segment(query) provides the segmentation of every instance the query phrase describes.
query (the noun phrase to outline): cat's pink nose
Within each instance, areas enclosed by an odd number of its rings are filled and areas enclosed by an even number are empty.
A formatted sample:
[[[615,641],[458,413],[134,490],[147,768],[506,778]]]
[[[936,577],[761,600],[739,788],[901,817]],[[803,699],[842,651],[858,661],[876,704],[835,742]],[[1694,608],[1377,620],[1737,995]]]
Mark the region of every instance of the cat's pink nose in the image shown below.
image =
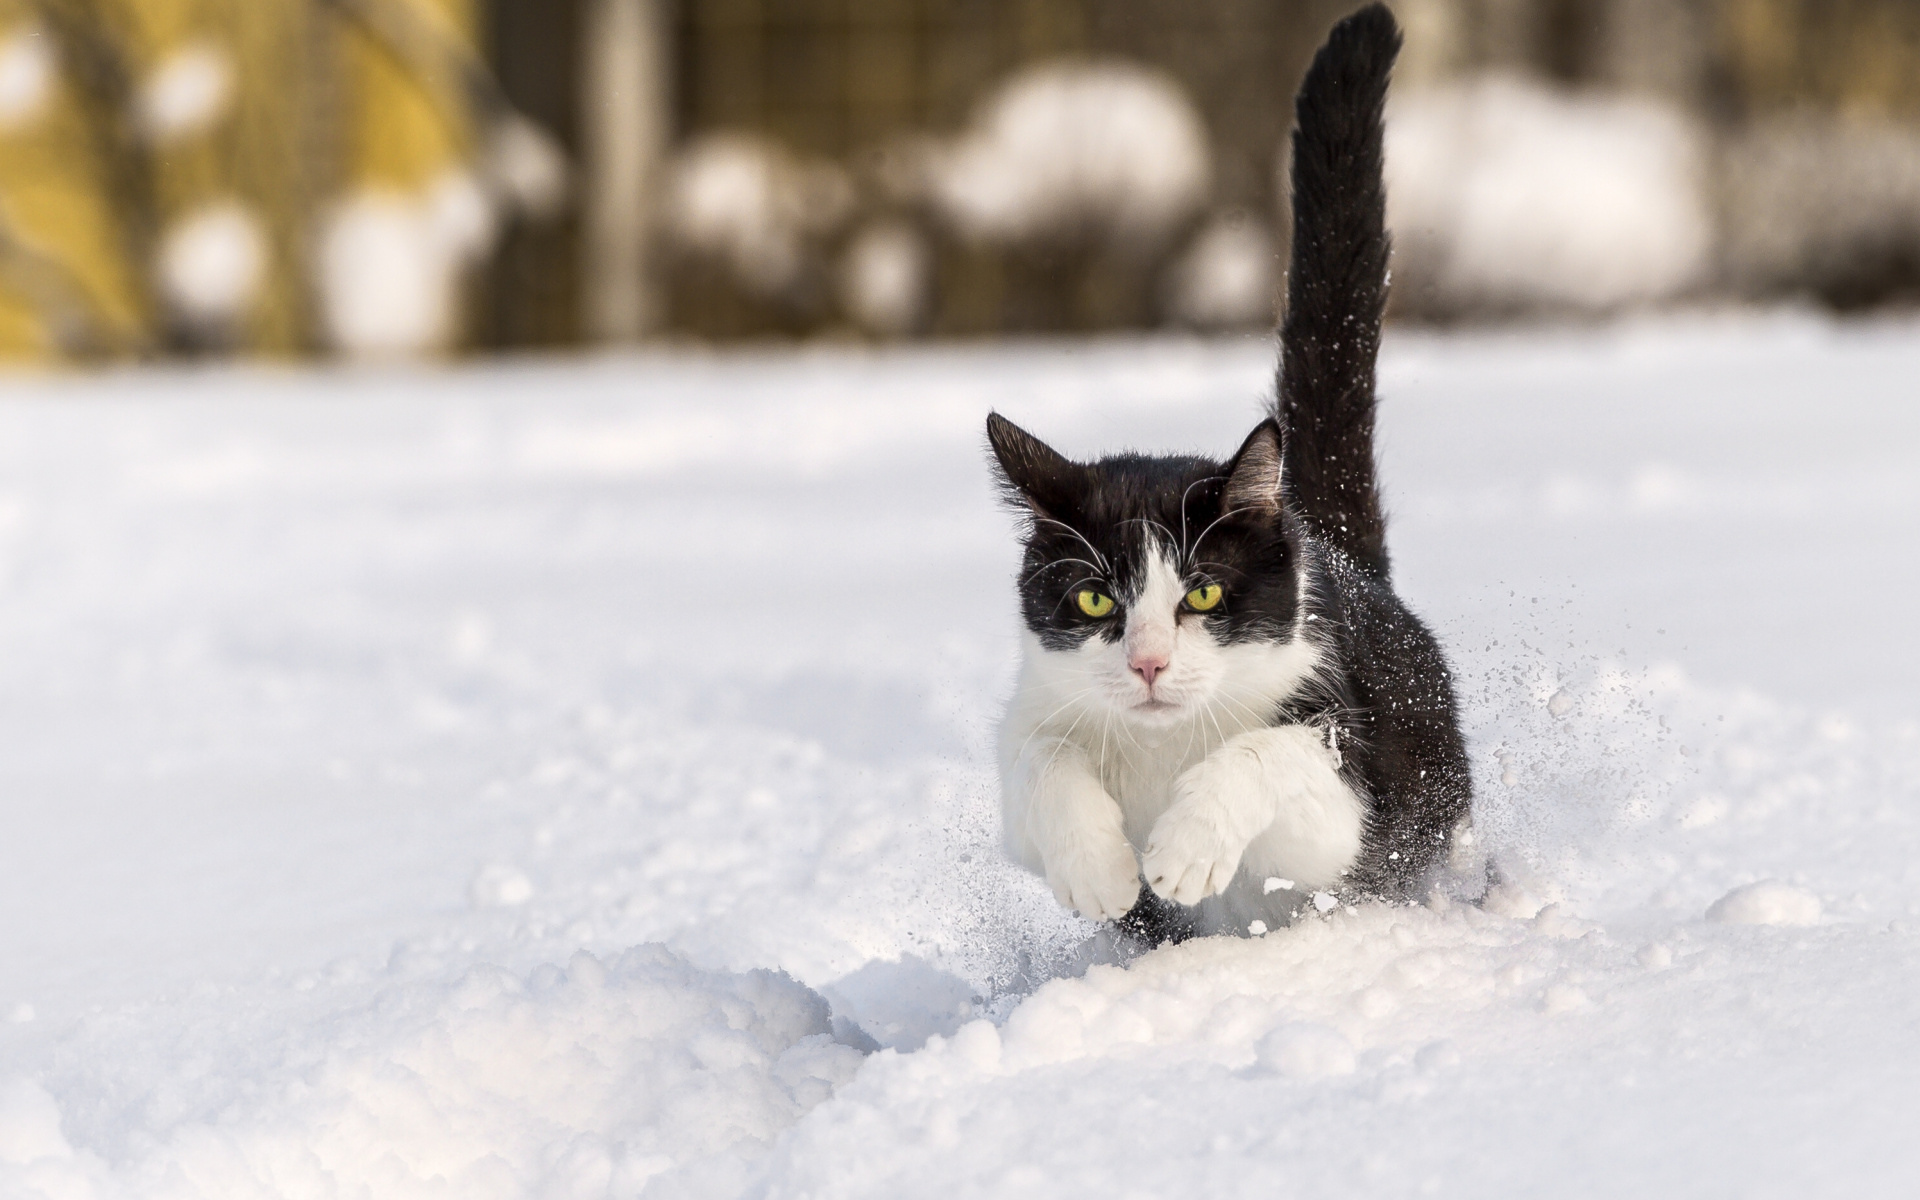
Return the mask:
[[[1152,687],[1155,676],[1168,666],[1168,657],[1164,655],[1140,655],[1130,657],[1130,667],[1141,675],[1148,687]]]

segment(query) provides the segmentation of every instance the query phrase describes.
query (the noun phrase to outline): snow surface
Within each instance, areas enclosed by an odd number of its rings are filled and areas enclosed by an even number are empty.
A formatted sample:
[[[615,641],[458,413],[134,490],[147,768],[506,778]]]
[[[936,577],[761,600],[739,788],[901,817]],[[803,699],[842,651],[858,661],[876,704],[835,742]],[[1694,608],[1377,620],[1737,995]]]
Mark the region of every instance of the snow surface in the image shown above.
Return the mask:
[[[1119,965],[998,849],[990,730],[1014,665],[1013,544],[983,468],[980,417],[994,405],[1069,451],[1237,446],[1265,390],[1271,349],[1261,340],[669,356],[409,373],[222,371],[16,378],[0,386],[0,914],[0,1196],[57,1200],[190,1197],[1902,1195],[1917,1169],[1920,755],[1911,601],[1920,518],[1920,327],[1838,327],[1787,315],[1547,334],[1388,338],[1381,434],[1401,586],[1457,654],[1481,793],[1479,840],[1511,876],[1482,906],[1340,908],[1255,938],[1193,941]]]

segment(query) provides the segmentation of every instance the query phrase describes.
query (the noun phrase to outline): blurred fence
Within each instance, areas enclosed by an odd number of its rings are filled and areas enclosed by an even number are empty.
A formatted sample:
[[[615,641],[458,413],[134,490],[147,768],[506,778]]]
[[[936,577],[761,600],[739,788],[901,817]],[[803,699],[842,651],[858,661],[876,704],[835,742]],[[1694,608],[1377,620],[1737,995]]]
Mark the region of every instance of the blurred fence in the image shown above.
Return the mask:
[[[401,353],[458,345],[467,336],[472,267],[487,256],[504,213],[555,209],[564,187],[564,162],[545,134],[512,112],[475,47],[476,13],[460,0],[0,0],[0,348],[10,353],[88,356],[232,351]]]
[[[0,0],[0,354],[72,357],[234,352],[387,355],[685,336],[922,336],[1154,327],[1255,328],[1271,321],[1285,252],[1284,145],[1289,95],[1311,51],[1352,0],[683,0]],[[1397,316],[1444,321],[1537,312],[1583,313],[1705,298],[1810,294],[1842,307],[1904,301],[1920,291],[1920,0],[1400,0],[1408,42],[1389,120]]]
[[[714,333],[841,324],[881,332],[983,333],[1013,330],[1079,330],[1160,324],[1209,299],[1181,295],[1168,270],[1211,221],[1234,226],[1239,279],[1195,281],[1189,290],[1214,289],[1233,321],[1263,320],[1270,303],[1275,152],[1287,125],[1286,94],[1329,24],[1353,4],[1219,0],[1153,6],[1124,0],[818,0],[730,0],[684,7],[678,35],[680,129],[697,152],[703,138],[746,133],[763,141],[735,144],[738,151],[791,155],[826,193],[814,213],[796,216],[809,267],[738,288],[738,272],[712,273],[698,238],[678,238],[683,253],[668,265],[673,319],[688,328]],[[679,204],[668,206],[669,232],[700,223],[699,179],[684,175]]]

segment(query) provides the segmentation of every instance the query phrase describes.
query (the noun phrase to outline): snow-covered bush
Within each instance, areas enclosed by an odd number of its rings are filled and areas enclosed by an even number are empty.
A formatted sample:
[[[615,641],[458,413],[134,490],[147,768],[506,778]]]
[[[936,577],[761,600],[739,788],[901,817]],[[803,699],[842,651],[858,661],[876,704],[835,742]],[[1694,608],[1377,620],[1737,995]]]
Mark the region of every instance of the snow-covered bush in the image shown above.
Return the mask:
[[[28,24],[10,31],[0,43],[0,131],[9,131],[29,123],[45,109],[52,90],[56,69],[56,61],[51,39],[39,26]]]
[[[1723,152],[1722,194],[1723,232],[1722,265],[1726,280],[1736,291],[1762,296],[1804,289],[1844,308],[1873,303],[1896,293],[1920,288],[1920,130],[1884,121],[1846,120],[1801,112],[1764,120],[1730,139]]]
[[[1202,228],[1186,251],[1171,265],[1166,283],[1167,314],[1179,322],[1203,328],[1229,328],[1271,324],[1275,314],[1279,267],[1279,249],[1269,227],[1243,212],[1219,216]]]
[[[909,221],[897,219],[878,219],[862,227],[851,239],[841,261],[841,307],[863,328],[879,335],[898,336],[911,332],[922,322],[931,299],[932,249],[925,235]]]
[[[269,265],[265,230],[256,213],[238,201],[226,200],[210,203],[180,218],[162,234],[156,273],[161,292],[176,315],[186,322],[218,334],[232,335],[258,298]]]
[[[1130,62],[1047,62],[1019,74],[990,95],[960,138],[926,155],[927,190],[938,211],[964,235],[980,242],[1004,244],[1086,235],[1152,243],[1174,231],[1206,203],[1211,183],[1210,148],[1202,119],[1178,84],[1163,74]]]
[[[826,161],[803,160],[763,137],[742,133],[721,133],[698,138],[681,151],[671,168],[667,191],[666,214],[668,233],[678,247],[722,263],[739,285],[757,296],[774,297],[794,286],[805,269],[810,241],[835,231],[852,212],[855,197],[851,182],[840,168]]]
[[[449,170],[421,193],[371,188],[350,196],[333,211],[322,230],[317,275],[325,326],[334,347],[352,356],[367,358],[401,357],[444,349],[457,333],[458,286],[462,271],[482,257],[495,241],[498,214],[492,201],[470,175]]]
[[[1389,219],[1395,238],[1395,300],[1402,310],[1428,314],[1545,309],[1600,311],[1676,296],[1702,283],[1708,270],[1713,241],[1712,215],[1706,199],[1704,141],[1690,120],[1677,110],[1647,99],[1560,92],[1521,77],[1490,76],[1455,85],[1402,92],[1390,101],[1386,161]]]
[[[180,141],[206,131],[228,113],[236,86],[234,65],[230,55],[216,43],[195,39],[173,50],[142,80],[136,100],[136,120],[143,133],[154,142],[163,144]]]

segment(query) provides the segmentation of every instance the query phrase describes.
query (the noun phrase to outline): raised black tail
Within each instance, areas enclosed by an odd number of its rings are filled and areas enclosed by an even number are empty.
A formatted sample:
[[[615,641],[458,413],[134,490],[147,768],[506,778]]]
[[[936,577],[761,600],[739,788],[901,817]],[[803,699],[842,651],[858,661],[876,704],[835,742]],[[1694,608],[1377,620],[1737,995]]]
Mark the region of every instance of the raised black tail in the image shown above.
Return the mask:
[[[1375,364],[1386,297],[1389,250],[1383,179],[1383,111],[1391,69],[1402,41],[1391,11],[1377,2],[1340,21],[1317,54],[1296,97],[1291,171],[1293,236],[1285,315],[1282,324],[1277,416],[1285,434],[1284,477],[1293,505],[1325,540],[1347,552],[1362,568],[1383,579],[1388,569],[1373,450]]]

